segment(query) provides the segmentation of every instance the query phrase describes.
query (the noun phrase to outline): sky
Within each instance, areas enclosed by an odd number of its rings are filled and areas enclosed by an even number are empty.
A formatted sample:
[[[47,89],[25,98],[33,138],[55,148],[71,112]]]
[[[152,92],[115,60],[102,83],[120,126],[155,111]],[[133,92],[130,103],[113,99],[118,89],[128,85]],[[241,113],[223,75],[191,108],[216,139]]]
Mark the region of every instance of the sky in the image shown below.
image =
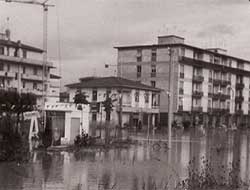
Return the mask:
[[[157,36],[175,34],[185,38],[185,43],[205,48],[212,47],[220,47],[228,50],[228,54],[248,59],[250,59],[250,4],[249,0],[50,0],[49,3],[56,6],[49,8],[48,17],[48,59],[53,62],[57,68],[53,72],[58,75],[61,67],[62,84],[68,84],[73,82],[77,82],[80,77],[91,76],[107,76],[115,74],[115,67],[110,67],[105,69],[104,65],[107,64],[115,65],[117,61],[117,50],[112,47],[119,46],[149,44],[153,44],[157,43]],[[7,3],[0,0],[0,31],[5,29],[6,27],[10,28],[12,40],[20,40],[24,43],[42,48],[43,36],[43,12],[41,6],[12,3]]]

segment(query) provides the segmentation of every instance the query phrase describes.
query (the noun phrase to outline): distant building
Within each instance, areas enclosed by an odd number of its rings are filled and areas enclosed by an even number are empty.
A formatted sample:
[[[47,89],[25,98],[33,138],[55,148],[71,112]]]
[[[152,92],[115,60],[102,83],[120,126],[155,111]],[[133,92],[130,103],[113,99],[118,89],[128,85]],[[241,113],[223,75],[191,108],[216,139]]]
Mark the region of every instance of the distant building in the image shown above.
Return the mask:
[[[85,93],[89,102],[91,102],[90,106],[91,108],[91,121],[106,121],[106,115],[103,106],[101,102],[105,101],[108,94],[111,99],[116,101],[113,102],[114,106],[111,115],[111,121],[118,124],[122,121],[122,125],[137,126],[140,120],[142,125],[148,125],[148,121],[150,125],[156,125],[159,112],[159,99],[160,89],[146,85],[133,81],[126,79],[115,77],[87,77],[82,79],[77,83],[65,85],[68,87],[69,97],[70,102],[72,102],[74,97],[77,90],[80,90]]]
[[[184,38],[177,36],[172,35],[168,36],[158,36],[158,44],[148,45],[140,45],[115,47],[118,51],[118,76],[141,82],[147,85],[163,89],[160,100],[161,124],[166,126],[167,122],[168,104],[169,80],[170,74],[174,76],[174,103],[174,116],[176,121],[188,121],[194,124],[203,124],[207,126],[217,126],[221,124],[230,124],[245,125],[250,123],[250,119],[249,115],[250,111],[250,61],[228,55],[225,50],[218,48],[205,49],[192,46],[184,43]],[[170,63],[173,63],[173,70],[170,72]]]
[[[0,89],[11,90],[9,89],[15,90],[21,93],[29,93],[27,92],[34,93],[37,97],[37,102],[40,106],[42,102],[43,88],[44,83],[44,93],[46,96],[49,92],[50,87],[49,83],[50,79],[50,69],[53,67],[51,62],[47,62],[45,71],[43,77],[43,50],[35,47],[24,44],[20,41],[15,42],[10,40],[10,36],[2,34],[0,36]],[[5,33],[8,34],[8,32]]]

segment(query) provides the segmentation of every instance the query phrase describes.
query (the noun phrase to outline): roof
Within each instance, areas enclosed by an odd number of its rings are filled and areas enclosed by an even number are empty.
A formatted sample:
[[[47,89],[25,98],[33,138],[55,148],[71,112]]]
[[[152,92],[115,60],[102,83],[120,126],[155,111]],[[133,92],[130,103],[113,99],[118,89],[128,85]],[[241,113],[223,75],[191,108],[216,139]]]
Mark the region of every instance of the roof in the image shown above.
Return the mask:
[[[136,89],[147,90],[152,91],[159,92],[162,90],[148,85],[143,84],[139,82],[118,77],[97,77],[89,78],[91,77],[86,77],[87,80],[84,80],[84,78],[81,78],[81,82],[77,83],[70,84],[66,85],[66,87],[73,88],[119,88]]]
[[[161,48],[172,47],[176,47],[176,46],[189,48],[194,49],[198,51],[201,51],[215,55],[222,56],[220,57],[225,57],[238,60],[244,62],[246,62],[250,64],[250,61],[245,59],[240,58],[221,53],[215,52],[208,49],[205,49],[190,45],[182,43],[175,43],[173,44],[160,44],[144,45],[140,45],[122,46],[115,46],[114,48],[119,50],[132,49],[139,48],[137,49],[146,48]],[[218,49],[220,49],[221,48],[216,48]],[[214,49],[216,49],[215,48],[211,48]]]
[[[53,74],[50,74],[50,78],[53,79],[61,79],[61,76]]]
[[[2,39],[0,39],[0,45],[2,45],[15,48],[21,47],[23,49],[34,52],[41,53],[43,52],[43,50],[39,48],[34,47],[29,45],[24,44],[19,41],[16,42],[14,41]]]

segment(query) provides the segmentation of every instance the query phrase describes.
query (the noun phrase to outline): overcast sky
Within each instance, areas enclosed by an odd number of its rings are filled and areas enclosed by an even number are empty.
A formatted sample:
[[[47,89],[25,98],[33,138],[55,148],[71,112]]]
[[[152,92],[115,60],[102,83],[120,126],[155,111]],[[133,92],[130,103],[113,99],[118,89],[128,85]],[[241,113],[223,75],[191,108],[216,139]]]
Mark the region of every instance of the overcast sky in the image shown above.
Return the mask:
[[[185,42],[189,44],[204,47],[219,47],[226,48],[230,54],[244,58],[250,59],[250,4],[249,0],[50,0],[49,2],[57,7],[49,9],[48,44],[49,48],[48,52],[49,60],[54,61],[55,65],[58,66],[59,54],[59,45],[60,43],[62,73],[63,83],[76,82],[79,77],[96,75],[97,76],[109,75],[114,74],[114,68],[104,69],[104,63],[116,64],[117,56],[117,52],[113,47],[119,45],[151,44],[157,42],[157,35],[175,34],[186,38]],[[42,8],[38,6],[12,3],[0,2],[0,29],[6,28],[6,18],[9,17],[9,27],[11,31],[12,40],[20,40],[25,43],[43,48],[42,47],[42,23],[43,15]]]

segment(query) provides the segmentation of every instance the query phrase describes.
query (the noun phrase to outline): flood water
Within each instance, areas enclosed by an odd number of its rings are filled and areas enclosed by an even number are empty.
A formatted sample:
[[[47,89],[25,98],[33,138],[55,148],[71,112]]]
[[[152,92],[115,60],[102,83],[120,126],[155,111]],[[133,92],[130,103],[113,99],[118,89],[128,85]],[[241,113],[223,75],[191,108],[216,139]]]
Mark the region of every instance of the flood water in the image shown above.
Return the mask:
[[[82,150],[79,152],[34,152],[30,162],[25,164],[9,163],[0,163],[0,189],[12,190],[23,189],[39,189],[43,190],[47,189],[68,190],[97,190],[106,189],[129,190],[139,190],[166,189],[170,187],[174,187],[179,181],[188,177],[188,166],[197,171],[201,171],[206,159],[210,162],[216,175],[223,173],[227,178],[228,172],[222,171],[221,167],[226,170],[231,168],[233,162],[237,163],[237,174],[243,181],[248,181],[250,168],[249,165],[249,153],[250,131],[227,131],[220,129],[207,132],[202,130],[176,131],[173,134],[173,140],[171,149],[167,149],[167,134],[156,134],[153,141],[148,142],[145,138],[146,134],[133,134],[133,139],[139,140],[127,148],[95,149]],[[192,166],[188,165],[190,160],[192,160]]]

